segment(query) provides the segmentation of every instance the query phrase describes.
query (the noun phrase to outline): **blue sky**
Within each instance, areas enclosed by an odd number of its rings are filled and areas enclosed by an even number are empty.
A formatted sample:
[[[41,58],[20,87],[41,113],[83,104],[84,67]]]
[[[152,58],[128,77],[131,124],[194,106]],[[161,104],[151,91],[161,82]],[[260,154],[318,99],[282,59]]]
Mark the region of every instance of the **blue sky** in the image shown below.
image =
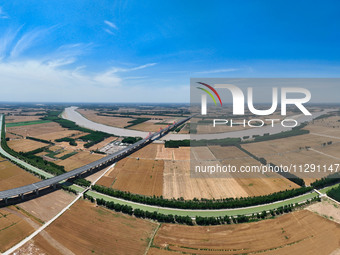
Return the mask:
[[[84,1],[16,1],[0,2],[0,76],[1,88],[0,101],[102,102],[189,102],[189,89],[190,77],[339,77],[340,65],[340,19],[338,13],[340,1],[184,1]]]

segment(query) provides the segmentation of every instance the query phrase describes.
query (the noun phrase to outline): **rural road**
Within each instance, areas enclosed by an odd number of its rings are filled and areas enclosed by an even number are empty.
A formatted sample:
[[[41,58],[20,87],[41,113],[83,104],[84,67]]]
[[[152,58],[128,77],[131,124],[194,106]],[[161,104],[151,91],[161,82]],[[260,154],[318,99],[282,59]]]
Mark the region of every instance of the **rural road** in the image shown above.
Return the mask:
[[[170,133],[163,137],[162,140],[184,140],[189,139],[193,140],[210,139],[237,138],[241,138],[245,136],[263,135],[267,133],[272,134],[280,133],[281,132],[290,130],[293,128],[289,128],[278,125],[271,127],[271,125],[267,125],[269,126],[258,127],[244,130],[234,131],[224,133],[204,134],[176,134]],[[100,131],[120,136],[144,137],[148,136],[149,132],[146,132],[109,126],[94,122],[86,118],[75,110],[79,107],[72,106],[72,107],[65,108],[64,112],[62,114],[62,118],[75,122],[77,125],[94,130]],[[313,112],[311,116],[300,115],[287,117],[287,118],[294,119],[299,123],[308,122],[322,115],[327,113],[332,110],[327,109],[319,112]]]

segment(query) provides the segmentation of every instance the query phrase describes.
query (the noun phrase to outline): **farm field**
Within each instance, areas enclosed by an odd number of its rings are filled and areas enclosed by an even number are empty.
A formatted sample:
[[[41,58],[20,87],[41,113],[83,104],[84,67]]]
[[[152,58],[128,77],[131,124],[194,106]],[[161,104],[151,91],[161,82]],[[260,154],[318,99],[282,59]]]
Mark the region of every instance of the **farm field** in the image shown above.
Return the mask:
[[[26,185],[40,181],[40,179],[20,168],[6,159],[0,157],[0,191],[18,187]]]
[[[163,160],[154,160],[144,159],[126,158],[119,161],[115,166],[113,170],[108,175],[103,177],[98,183],[98,184],[129,192],[134,193],[151,196],[155,195],[160,197],[163,193],[163,174],[164,164]]]
[[[42,124],[51,122],[52,121],[44,120],[36,120],[34,121],[26,121],[22,122],[8,123],[7,122],[6,127],[22,126],[34,125],[38,124]]]
[[[14,245],[19,242],[34,231],[36,229],[31,225],[38,226],[40,225],[31,219],[22,214],[19,210],[12,206],[11,207],[5,208],[0,209],[0,252],[3,252],[10,248]]]
[[[339,119],[340,121],[340,116],[331,116],[331,117],[314,120],[313,122],[308,124],[305,128],[306,129],[310,130],[311,133],[315,133],[327,135],[332,135],[330,134],[337,135],[340,139],[340,124]]]
[[[58,124],[54,122],[49,122],[51,123],[38,124],[34,125],[22,126],[11,127],[6,130],[9,132],[14,133],[26,137],[24,136],[29,136],[45,140],[52,141],[56,139],[57,139],[81,133],[80,131],[74,130],[70,130],[63,128]]]
[[[293,152],[283,153],[279,155],[267,156],[265,157],[269,163],[271,162],[277,165],[281,165],[280,164],[288,166],[291,164],[304,166],[306,163],[324,166],[324,165],[329,166],[332,164],[339,163],[339,160],[330,157],[310,150],[309,151]],[[300,172],[298,169],[295,173],[294,171],[293,174],[299,177],[304,179],[306,184],[308,185],[315,180],[326,176],[330,174],[335,173],[330,171],[326,172],[323,171],[319,172]]]
[[[103,141],[92,146],[87,149],[92,150],[98,150],[103,147],[105,146],[113,141],[114,141],[118,138],[116,137],[109,137],[103,140]]]
[[[330,254],[339,248],[340,226],[309,211],[305,210],[301,210],[272,219],[251,223],[246,223],[235,225],[209,226],[204,227],[198,226],[186,226],[170,224],[162,224],[153,241],[154,248],[150,250],[148,254],[176,254],[180,253],[193,254],[253,254],[257,253],[264,254]]]
[[[135,120],[135,118],[123,117],[112,116],[101,113],[103,115],[96,115],[101,112],[97,111],[88,109],[77,109],[78,112],[88,119],[95,122],[110,126],[122,128],[132,124],[128,122]],[[172,123],[180,118],[164,116],[149,115],[145,115],[136,115],[136,118],[151,118],[147,121],[130,127],[128,128],[141,131],[145,131],[154,132],[159,131],[160,128],[165,128],[168,124],[163,125],[158,123]],[[122,111],[121,115],[124,116],[124,114]]]
[[[246,144],[243,144],[242,147],[249,151],[253,154],[257,156],[266,158],[266,156],[271,155],[277,155],[281,153],[290,152],[298,152],[301,150],[305,150],[306,147],[317,148],[322,147],[322,144],[331,141],[335,142],[339,142],[328,137],[317,136],[310,134],[306,134],[304,135],[300,135],[292,137],[285,138],[266,141]]]
[[[51,219],[59,212],[71,202],[75,197],[72,193],[66,192],[62,190],[57,190],[50,193],[45,194],[34,199],[25,201],[17,205],[22,209],[27,212],[34,217],[39,220],[45,222]]]
[[[216,198],[254,196],[263,195],[287,189],[297,188],[298,186],[277,174],[269,173],[264,176],[261,174],[254,174],[246,178],[240,174],[233,173],[223,178],[192,178],[190,175],[190,147],[170,148],[165,148],[163,144],[150,144],[117,163],[115,167],[101,179],[98,183],[100,185],[144,195],[162,195],[166,198],[178,198],[182,197],[186,199],[201,198]],[[235,147],[225,147],[213,146],[211,147],[199,147],[194,149],[194,154],[207,160],[223,156],[228,164],[238,165],[243,164],[247,165],[259,163]]]
[[[129,129],[139,130],[141,131],[156,132],[167,127],[169,125],[167,124],[155,124],[155,122],[150,120],[145,122],[144,122],[140,124],[129,127]]]
[[[58,160],[53,163],[64,166],[66,171],[70,171],[74,169],[78,168],[84,165],[88,164],[101,158],[105,156],[106,155],[92,153],[87,151],[81,151],[76,154],[64,160]]]
[[[322,198],[322,201],[319,203],[315,203],[311,205],[309,205],[306,209],[315,213],[325,218],[336,222],[340,224],[340,209],[339,211],[340,206],[339,204],[334,202],[327,198]]]
[[[100,123],[105,125],[123,128],[128,125],[129,125],[129,121],[133,120],[133,118],[117,117],[107,116],[103,116],[97,115],[98,111],[91,110],[87,109],[77,109],[78,112],[88,119],[94,122]]]
[[[180,130],[179,134],[189,134],[190,128],[190,120],[186,123],[185,124],[181,130]]]
[[[275,173],[267,173],[265,176],[260,173],[247,174],[237,173],[220,174],[217,179],[205,175],[198,178],[194,178],[190,176],[190,162],[189,159],[181,161],[166,161],[164,171],[164,189],[163,196],[167,198],[176,197],[174,198],[183,197],[187,199],[200,198],[216,198],[235,197],[256,196],[268,194],[282,190],[296,188],[299,186]],[[204,160],[214,160],[222,158],[225,159],[221,162],[225,165],[231,164],[240,167],[240,165],[258,165],[259,163],[235,147],[229,147],[211,146],[209,147],[200,147],[192,148],[192,156]]]
[[[303,165],[307,164],[324,165],[329,166],[335,163],[339,163],[340,154],[339,153],[340,140],[329,137],[322,136],[311,134],[303,135],[287,138],[247,144],[243,144],[242,147],[258,157],[263,157],[269,162],[278,165],[282,164],[286,166],[295,165]],[[333,172],[303,172],[297,171],[292,173],[297,176],[304,179],[307,185],[316,180],[317,179],[324,177],[332,173]]]
[[[134,193],[152,196],[153,195],[160,196],[164,194],[163,189],[163,183],[164,175],[163,177],[164,164],[166,160],[179,160],[188,159],[189,155],[189,148],[183,148],[182,150],[170,148],[165,148],[163,144],[150,144],[117,163],[113,169],[100,179],[101,180],[97,184]]]
[[[24,116],[12,115],[10,116],[6,116],[6,123],[13,123],[24,122],[35,121],[39,121],[42,116]]]
[[[45,231],[56,241],[75,254],[144,254],[152,234],[157,225],[149,221],[135,218],[120,213],[116,213],[100,207],[97,207],[87,201],[81,200],[76,203],[64,214],[48,227]],[[47,254],[55,254],[55,248],[45,244],[44,240],[40,239],[40,234],[33,240],[35,246],[47,252]]]
[[[48,144],[32,140],[28,139],[20,139],[16,140],[11,140],[7,142],[8,146],[12,149],[18,152],[27,152],[43,147],[47,146]]]

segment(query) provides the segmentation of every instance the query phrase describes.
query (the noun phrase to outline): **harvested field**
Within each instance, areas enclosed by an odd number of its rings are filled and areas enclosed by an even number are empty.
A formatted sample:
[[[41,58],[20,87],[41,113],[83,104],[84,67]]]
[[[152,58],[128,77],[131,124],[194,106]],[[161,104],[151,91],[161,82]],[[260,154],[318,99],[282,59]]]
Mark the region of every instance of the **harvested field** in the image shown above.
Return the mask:
[[[324,155],[311,150],[307,151],[293,152],[282,153],[278,155],[271,155],[265,157],[268,162],[271,162],[277,165],[281,164],[287,166],[291,164],[304,166],[306,163],[310,164],[321,165],[321,166],[325,165],[329,166],[335,163],[339,163],[339,160]],[[293,174],[299,177],[304,179],[307,185],[308,185],[315,180],[327,176],[333,172],[323,172],[325,171],[317,172],[302,172],[298,169],[295,173],[294,171]]]
[[[180,149],[176,148],[165,148],[164,144],[151,144],[134,153],[130,156],[128,157],[131,157],[143,159],[147,159],[168,160],[188,160],[190,157],[190,148],[188,147],[181,147]]]
[[[309,205],[306,209],[315,213],[325,218],[336,222],[340,224],[340,206],[339,204],[334,202],[327,198],[322,198],[322,201],[319,203],[315,203],[311,205]]]
[[[16,140],[11,140],[7,142],[8,146],[15,151],[20,152],[27,152],[43,147],[48,146],[48,144],[32,140],[28,139],[20,139]]]
[[[163,193],[163,176],[164,162],[161,160],[155,160],[128,158],[119,161],[115,166],[113,171],[106,176],[102,177],[98,184],[133,193],[152,196],[152,195],[161,196]]]
[[[146,195],[153,195],[160,196],[164,194],[163,189],[163,180],[164,160],[177,160],[188,159],[189,153],[189,148],[183,148],[182,150],[170,148],[165,148],[163,144],[150,144],[126,158],[118,162],[112,170],[103,177],[97,183],[101,185],[134,193]]]
[[[148,221],[139,219],[119,213],[108,210],[101,207],[97,207],[88,201],[80,200],[75,204],[64,214],[48,227],[46,231],[49,235],[69,250],[75,254],[144,254],[152,234],[157,225]],[[44,245],[43,249],[49,254],[55,254],[55,249]],[[39,246],[45,243],[38,239],[40,235],[34,238],[35,245],[39,248]]]
[[[266,156],[271,155],[277,155],[281,153],[288,152],[298,152],[301,150],[305,150],[306,147],[317,148],[321,147],[323,143],[328,143],[331,139],[327,137],[317,136],[310,134],[302,135],[291,137],[266,141],[247,144],[243,144],[242,147],[249,151],[253,154],[257,156],[266,158]]]
[[[75,146],[69,144],[69,142],[60,142],[56,143],[56,144],[64,149],[73,151],[76,150],[89,150],[85,148],[84,149],[84,144],[88,143],[86,142],[80,141],[76,141],[77,145]]]
[[[63,128],[58,124],[54,122],[49,123],[32,125],[24,126],[11,127],[7,129],[8,131],[25,137],[28,136],[35,137],[41,139],[51,141],[55,141],[53,140],[81,133],[80,131],[74,130],[70,130]]]
[[[256,178],[245,178],[239,177],[235,179],[232,175],[228,178],[192,178],[190,175],[190,161],[165,161],[164,168],[164,179],[163,196],[166,198],[178,198],[182,197],[186,199],[201,198],[215,198],[238,197],[256,196],[268,194],[279,191],[298,187],[297,185],[284,178],[277,175],[275,176],[259,176]]]
[[[29,254],[33,255],[47,255],[46,250],[37,247],[32,240],[28,242],[20,248],[15,251],[15,255],[25,255]],[[52,253],[50,254],[60,255],[62,254],[58,253],[55,249],[54,253]],[[45,241],[44,239],[45,246],[51,246]]]
[[[162,224],[155,237],[153,243],[158,249],[158,253],[153,248],[149,254],[169,254],[171,251],[175,254],[179,253],[194,254],[253,254],[257,253],[264,254],[310,254],[327,255],[338,249],[340,237],[340,225],[334,222],[332,222],[306,210],[298,211],[275,218],[253,223],[247,223],[235,225],[209,226],[205,227],[197,226],[192,227],[172,224]]]
[[[155,158],[157,154],[157,147],[159,147],[155,144],[150,144],[135,152],[131,155],[129,156],[131,157],[138,158],[136,157],[143,159],[155,159]],[[160,146],[162,146],[161,144]]]
[[[304,166],[306,163],[310,164],[321,165],[321,166],[325,165],[330,166],[330,164],[339,163],[340,154],[339,153],[340,140],[338,140],[328,137],[310,134],[281,139],[280,139],[242,145],[242,147],[258,157],[263,157],[269,162],[278,165],[290,166],[291,164],[299,166],[300,165]],[[315,180],[331,174],[331,172],[311,172],[298,171],[292,172],[292,173],[297,176],[304,179],[307,185],[308,185]],[[323,146],[329,142],[333,144]]]
[[[98,150],[105,146],[113,141],[114,141],[118,138],[116,137],[109,137],[103,140],[103,141],[92,146],[87,149],[91,150]]]
[[[178,198],[182,197],[186,199],[201,198],[215,198],[255,196],[268,194],[287,189],[297,188],[299,186],[275,173],[263,175],[259,173],[245,176],[238,173],[233,173],[223,178],[194,178],[190,176],[190,147],[172,148],[165,148],[163,144],[150,144],[126,158],[118,162],[112,171],[103,176],[97,184],[134,193],[148,195],[162,195],[167,198]],[[209,147],[198,147],[193,149],[195,155],[203,158],[207,160],[212,159],[216,160],[215,156],[226,158],[225,164],[230,164],[238,166],[243,165],[258,165],[259,163],[235,147],[228,147],[213,146]]]
[[[9,189],[19,187],[30,184],[40,181],[40,179],[20,168],[7,160],[0,157],[0,191]]]
[[[64,160],[60,161],[55,161],[56,164],[64,166],[66,171],[70,171],[74,169],[78,168],[85,165],[97,160],[105,156],[105,155],[87,152],[88,151],[80,151],[80,152]]]
[[[140,124],[129,127],[129,129],[132,129],[142,131],[152,132],[156,132],[167,127],[169,125],[165,124],[163,125],[159,124],[155,124],[155,122],[151,120],[144,122]],[[171,121],[170,123],[172,123]]]
[[[8,209],[0,209],[0,252],[4,252],[33,232],[34,228],[24,219],[25,217],[19,213],[15,211],[12,214]]]
[[[43,116],[6,116],[6,123],[15,123],[19,122],[34,121],[41,120],[39,119]]]
[[[7,132],[6,133],[6,138],[15,139],[22,139],[23,137],[18,135]]]
[[[334,144],[323,146],[325,147],[320,147],[316,149],[318,151],[322,153],[326,154],[325,157],[335,158],[333,159],[339,158],[340,160],[340,143],[332,143]]]
[[[98,111],[81,109],[77,109],[78,112],[88,119],[94,122],[100,123],[105,125],[123,128],[124,127],[128,125],[129,125],[129,121],[133,120],[133,118],[114,117],[110,116],[101,116],[97,115]]]
[[[334,116],[330,117],[321,119],[315,120],[311,123],[309,123],[305,129],[307,129],[314,133],[328,134],[330,132],[334,131],[338,133],[340,136],[340,124],[339,119],[340,121],[340,116]]]
[[[190,176],[190,161],[188,159],[180,161],[165,161],[164,168],[164,179],[163,196],[167,198],[176,198],[183,197],[187,199],[200,198],[214,198],[237,197],[255,196],[264,195],[287,189],[297,188],[297,185],[275,173],[266,173],[268,174],[256,173],[249,174],[241,173],[224,173],[217,178],[207,175],[201,176],[201,178],[197,178]],[[209,160],[216,160],[216,158],[223,158],[222,165],[232,165],[238,167],[248,165],[259,165],[259,163],[249,156],[235,147],[228,147],[212,146],[210,147],[198,147],[192,148],[192,156],[198,159]],[[179,151],[185,148],[180,148]]]
[[[57,190],[55,191],[35,198],[31,200],[25,201],[19,204],[19,207],[35,217],[40,220],[45,222],[51,219],[71,202],[75,197],[73,194],[66,192],[62,190]]]

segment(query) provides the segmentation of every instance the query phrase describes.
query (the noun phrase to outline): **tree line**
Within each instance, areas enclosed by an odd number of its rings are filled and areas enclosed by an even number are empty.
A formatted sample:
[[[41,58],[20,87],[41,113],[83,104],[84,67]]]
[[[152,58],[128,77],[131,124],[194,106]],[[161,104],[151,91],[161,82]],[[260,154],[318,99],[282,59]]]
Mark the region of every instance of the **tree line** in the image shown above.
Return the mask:
[[[133,215],[138,218],[149,219],[155,220],[159,222],[170,223],[174,223],[190,225],[194,225],[194,224],[206,226],[209,225],[232,224],[244,223],[253,221],[257,221],[263,219],[271,217],[271,218],[281,214],[290,212],[294,210],[294,208],[308,204],[315,201],[320,201],[320,197],[316,197],[303,203],[299,204],[296,203],[295,205],[291,204],[286,205],[273,209],[268,212],[264,210],[260,213],[254,213],[251,215],[246,215],[228,216],[228,215],[216,217],[208,217],[196,216],[194,220],[188,216],[183,216],[168,214],[164,214],[156,212],[157,211],[152,212],[139,209],[138,208],[134,209],[128,205],[122,205],[118,203],[111,201],[107,201],[101,198],[95,199],[91,196],[84,193],[83,198],[89,200],[114,211],[128,214],[132,216]]]
[[[89,134],[78,138],[80,139],[88,142],[83,147],[88,148],[102,141],[106,138],[112,136],[112,134],[105,133],[100,131],[95,131],[85,128],[79,127],[75,122],[60,118],[59,115],[63,112],[61,111],[48,111],[46,116],[41,119],[46,120],[48,120],[56,122],[62,126],[64,128],[81,131]],[[70,140],[66,138],[60,138],[66,141],[67,139],[70,143],[70,145],[74,145],[75,141],[71,144],[71,140]]]
[[[91,189],[100,193],[119,198],[139,203],[164,207],[186,209],[221,209],[236,208],[245,207],[264,204],[282,200],[301,195],[312,190],[312,187],[304,187],[288,190],[276,192],[268,195],[259,196],[251,197],[231,198],[217,199],[202,199],[184,200],[183,198],[175,199],[166,199],[161,196],[146,196],[123,191],[117,190],[99,185],[93,185]]]
[[[319,189],[327,186],[331,186],[332,185],[340,182],[340,174],[338,171],[337,173],[331,174],[326,177],[322,178],[311,183],[311,186],[316,189]]]
[[[2,137],[1,141],[1,145],[4,150],[11,155],[28,163],[34,166],[54,175],[58,175],[62,174],[66,172],[64,168],[64,166],[60,166],[52,162],[47,161],[40,157],[30,153],[17,152],[11,149],[7,144],[5,137],[5,130],[4,125],[5,127],[5,122],[3,122],[2,132],[1,137]]]
[[[285,172],[282,168],[279,169],[281,170],[277,173],[289,180],[295,183],[300,186],[305,186],[305,181],[301,178],[289,172]],[[267,165],[267,161],[266,159],[262,157],[260,158],[250,152],[239,145],[235,146],[241,150],[251,157],[258,161],[263,165]],[[273,167],[277,167],[275,164],[271,163],[268,164]]]
[[[327,195],[332,198],[340,202],[340,185],[336,186],[338,187],[333,188],[327,192]]]

